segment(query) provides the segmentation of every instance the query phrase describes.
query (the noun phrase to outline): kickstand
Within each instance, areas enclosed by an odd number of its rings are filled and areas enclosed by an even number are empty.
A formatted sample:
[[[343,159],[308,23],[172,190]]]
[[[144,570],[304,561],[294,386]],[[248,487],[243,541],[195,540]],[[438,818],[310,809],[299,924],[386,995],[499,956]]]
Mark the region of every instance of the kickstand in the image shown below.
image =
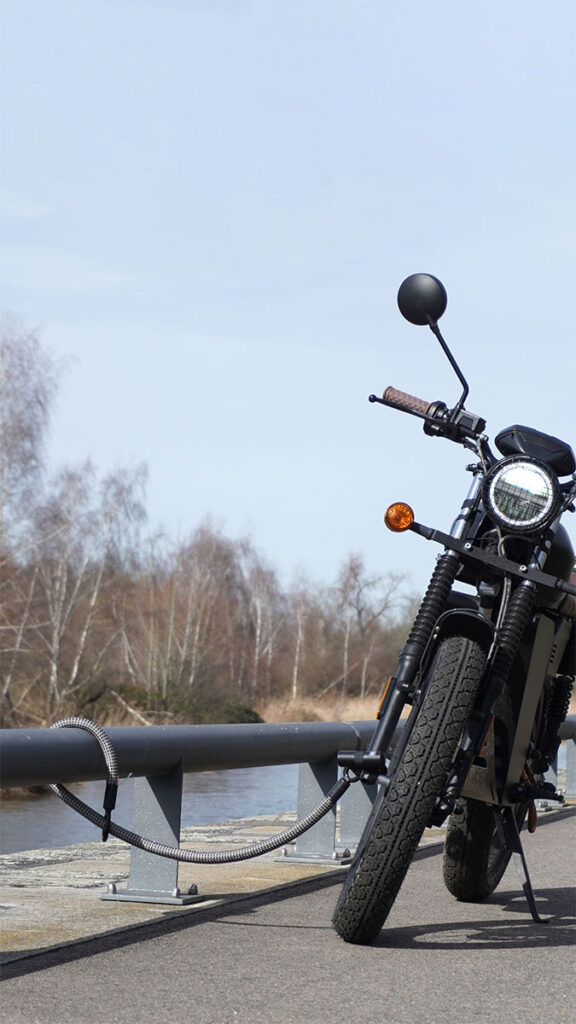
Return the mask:
[[[522,845],[519,831],[513,807],[506,806],[502,811],[502,818],[505,835],[508,846],[511,850],[515,865],[521,880],[524,893],[534,922],[541,924],[549,924],[549,919],[540,917],[537,909],[534,894]]]

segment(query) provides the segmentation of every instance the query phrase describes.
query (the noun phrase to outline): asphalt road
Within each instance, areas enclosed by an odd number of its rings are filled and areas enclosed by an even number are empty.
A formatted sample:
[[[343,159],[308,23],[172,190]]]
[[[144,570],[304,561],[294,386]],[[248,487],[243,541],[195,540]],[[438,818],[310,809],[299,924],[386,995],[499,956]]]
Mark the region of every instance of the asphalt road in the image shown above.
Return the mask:
[[[237,898],[230,904],[189,913],[8,964],[0,991],[1,1019],[12,1024],[138,1024],[165,1021],[175,1024],[352,1024],[383,1020],[401,1024],[538,1024],[547,1019],[563,1024],[576,1018],[575,914],[576,808],[544,820],[534,836],[525,837],[525,847],[540,912],[551,917],[548,925],[532,923],[514,867],[510,867],[497,892],[486,905],[457,904],[442,885],[438,847],[423,850],[411,869],[385,929],[372,947],[349,947],[331,930],[330,919],[342,875],[333,873],[268,894]]]

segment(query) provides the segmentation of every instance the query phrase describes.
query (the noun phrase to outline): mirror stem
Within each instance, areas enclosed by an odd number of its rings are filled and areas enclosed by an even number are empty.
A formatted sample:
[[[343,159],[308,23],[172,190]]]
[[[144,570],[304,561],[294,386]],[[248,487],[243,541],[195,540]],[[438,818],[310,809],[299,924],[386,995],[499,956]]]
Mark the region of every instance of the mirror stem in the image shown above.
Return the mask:
[[[453,356],[439,329],[437,321],[435,321],[430,317],[428,317],[428,323],[430,328],[436,337],[463,387],[463,392],[458,402],[452,411],[451,419],[454,419],[463,407],[469,391],[469,386]]]

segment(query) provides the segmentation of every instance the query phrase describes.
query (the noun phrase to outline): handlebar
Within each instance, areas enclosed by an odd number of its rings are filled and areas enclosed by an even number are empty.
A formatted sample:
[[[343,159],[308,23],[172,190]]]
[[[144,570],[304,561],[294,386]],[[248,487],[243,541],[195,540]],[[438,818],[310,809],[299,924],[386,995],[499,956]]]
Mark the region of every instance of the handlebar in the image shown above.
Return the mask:
[[[399,390],[389,385],[384,391],[382,397],[387,402],[391,402],[398,405],[406,407],[420,415],[427,416],[432,405],[434,404]]]
[[[382,399],[374,395],[369,395],[369,401],[379,403],[415,415],[424,420],[424,431],[428,434],[435,436],[443,436],[460,443],[466,443],[466,439],[476,439],[481,435],[486,425],[485,420],[478,416],[457,405],[453,410],[449,410],[444,402],[438,401],[430,403],[422,399],[399,390],[389,385],[383,392]]]

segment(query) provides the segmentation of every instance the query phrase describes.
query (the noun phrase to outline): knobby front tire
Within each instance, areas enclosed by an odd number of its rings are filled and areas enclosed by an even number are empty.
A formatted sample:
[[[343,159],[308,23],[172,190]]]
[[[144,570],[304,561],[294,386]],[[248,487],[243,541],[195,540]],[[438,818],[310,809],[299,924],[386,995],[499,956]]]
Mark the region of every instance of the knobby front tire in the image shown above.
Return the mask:
[[[486,655],[482,646],[471,639],[456,636],[446,638],[440,642],[427,677],[417,716],[387,792],[380,794],[347,877],[333,917],[333,926],[346,942],[368,944],[376,938],[391,909],[431,815],[457,749],[461,735],[472,708],[482,678]]]

